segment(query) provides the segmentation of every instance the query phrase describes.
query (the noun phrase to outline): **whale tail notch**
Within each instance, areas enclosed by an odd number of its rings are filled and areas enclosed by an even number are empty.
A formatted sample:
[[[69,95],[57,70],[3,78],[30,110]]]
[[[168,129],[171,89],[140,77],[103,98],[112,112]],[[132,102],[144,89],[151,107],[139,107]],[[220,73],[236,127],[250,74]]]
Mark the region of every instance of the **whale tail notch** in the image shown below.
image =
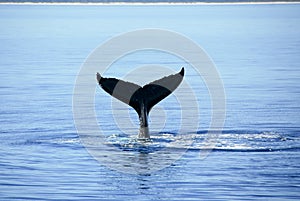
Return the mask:
[[[139,116],[141,129],[140,129],[139,138],[149,138],[148,125],[148,115],[153,106],[158,103],[169,95],[178,87],[182,80],[184,75],[184,68],[182,68],[180,72],[162,78],[149,83],[142,87],[136,84],[118,79],[114,78],[106,78],[102,77],[98,72],[97,75],[97,80],[102,89],[108,93],[112,96],[135,109],[135,110]]]

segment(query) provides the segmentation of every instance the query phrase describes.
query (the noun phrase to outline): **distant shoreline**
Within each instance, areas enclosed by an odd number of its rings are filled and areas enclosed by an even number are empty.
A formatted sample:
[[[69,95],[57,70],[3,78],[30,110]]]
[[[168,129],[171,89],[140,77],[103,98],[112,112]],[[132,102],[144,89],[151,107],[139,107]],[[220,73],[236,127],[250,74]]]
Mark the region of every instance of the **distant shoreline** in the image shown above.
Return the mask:
[[[91,2],[69,1],[55,1],[49,2],[45,1],[41,2],[21,1],[5,2],[1,2],[0,0],[0,5],[71,5],[92,5],[138,5],[191,5],[272,5],[272,4],[276,5],[281,4],[300,4],[300,1],[234,1],[230,2],[216,1],[206,1],[200,2],[202,1],[197,2],[187,1],[188,2],[180,1],[173,2],[169,1],[145,2],[134,1],[128,2],[130,1],[118,2],[114,1],[98,2]]]

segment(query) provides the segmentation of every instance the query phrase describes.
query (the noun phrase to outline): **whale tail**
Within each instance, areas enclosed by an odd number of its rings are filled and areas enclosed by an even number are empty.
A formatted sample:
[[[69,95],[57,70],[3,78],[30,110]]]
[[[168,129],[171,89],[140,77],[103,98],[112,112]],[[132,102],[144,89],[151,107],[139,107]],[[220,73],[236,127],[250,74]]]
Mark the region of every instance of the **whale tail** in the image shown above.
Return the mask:
[[[184,68],[182,68],[180,72],[170,75],[149,83],[142,87],[136,84],[124,81],[119,79],[113,78],[106,78],[102,77],[98,72],[97,75],[97,80],[102,89],[114,97],[135,109],[139,117],[140,123],[140,130],[138,138],[150,138],[149,134],[148,123],[148,115],[153,106],[165,98],[169,95],[178,87],[182,80],[184,75]]]

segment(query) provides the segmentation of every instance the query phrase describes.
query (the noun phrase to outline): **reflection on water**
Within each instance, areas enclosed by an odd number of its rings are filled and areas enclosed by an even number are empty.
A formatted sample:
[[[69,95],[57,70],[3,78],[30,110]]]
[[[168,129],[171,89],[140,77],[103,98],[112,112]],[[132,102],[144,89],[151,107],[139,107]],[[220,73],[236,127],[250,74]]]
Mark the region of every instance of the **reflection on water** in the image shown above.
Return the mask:
[[[205,139],[209,136],[207,131],[199,131],[196,133],[189,133],[183,134],[184,138],[176,136],[176,133],[153,133],[151,140],[143,141],[124,135],[112,135],[100,143],[94,138],[89,139],[91,143],[85,143],[85,146],[95,159],[99,161],[101,164],[118,171],[133,174],[150,174],[154,172],[170,166],[184,155],[188,151],[193,151],[199,154],[204,151],[235,152],[267,152],[290,151],[298,151],[300,148],[300,138],[293,136],[296,134],[281,133],[266,131],[262,132],[250,130],[226,130],[215,138],[215,145],[212,147],[207,146]],[[200,157],[196,160],[202,160]]]

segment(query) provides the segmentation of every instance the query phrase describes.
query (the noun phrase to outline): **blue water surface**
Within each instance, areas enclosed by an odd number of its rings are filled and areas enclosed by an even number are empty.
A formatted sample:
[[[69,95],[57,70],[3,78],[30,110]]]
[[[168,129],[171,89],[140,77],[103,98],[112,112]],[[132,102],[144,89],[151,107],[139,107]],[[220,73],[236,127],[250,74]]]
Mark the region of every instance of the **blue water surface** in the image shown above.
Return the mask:
[[[300,115],[300,85],[300,5],[292,4],[282,5],[238,5],[134,6],[130,5],[112,6],[0,5],[0,189],[0,200],[300,200],[300,194]],[[221,76],[226,94],[226,118],[223,132],[216,140],[215,147],[205,159],[199,157],[210,124],[211,112],[209,93],[203,83],[195,88],[198,100],[201,113],[199,128],[186,134],[193,136],[194,143],[187,149],[170,143],[178,131],[172,127],[172,122],[180,122],[179,110],[166,99],[160,106],[171,113],[163,130],[154,132],[152,142],[143,145],[119,131],[111,120],[111,98],[100,89],[95,90],[97,103],[95,107],[99,116],[99,124],[103,125],[107,131],[107,143],[123,152],[129,154],[132,160],[126,161],[126,167],[136,167],[136,172],[126,173],[115,170],[94,159],[84,147],[79,137],[73,120],[72,97],[77,74],[90,52],[103,42],[118,34],[144,28],[168,29],[182,34],[199,44],[213,60]],[[159,56],[149,50],[120,60],[106,75],[110,76],[121,77],[138,65],[147,65],[153,60],[153,64],[168,66],[175,71],[180,70],[182,63],[170,56]],[[154,165],[147,162],[164,163],[155,158],[157,151],[171,144],[170,151],[186,151],[180,159],[163,169],[147,173],[147,168]],[[199,77],[194,77],[189,64],[183,63],[186,67],[187,73],[185,79],[195,83]],[[133,120],[136,125],[138,120],[133,110],[128,111]],[[129,110],[125,105],[120,105],[121,109]],[[121,158],[114,163],[124,162]],[[137,125],[131,130],[139,130]],[[152,124],[155,130],[155,117]]]

